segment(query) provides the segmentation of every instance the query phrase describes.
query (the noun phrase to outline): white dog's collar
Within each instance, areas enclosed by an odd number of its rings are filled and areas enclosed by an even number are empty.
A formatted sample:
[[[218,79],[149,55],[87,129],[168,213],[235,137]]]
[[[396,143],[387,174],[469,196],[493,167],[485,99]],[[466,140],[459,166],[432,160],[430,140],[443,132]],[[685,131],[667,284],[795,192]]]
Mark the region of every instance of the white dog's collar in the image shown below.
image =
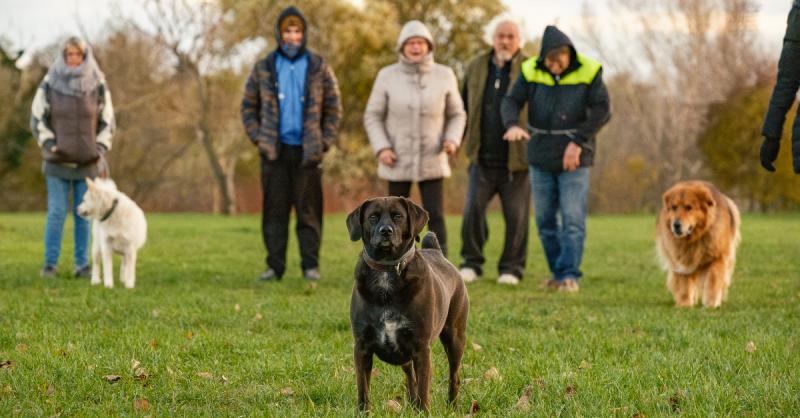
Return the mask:
[[[115,210],[117,206],[119,201],[118,199],[114,199],[111,208],[103,216],[100,220],[100,222],[106,221],[112,214]]]

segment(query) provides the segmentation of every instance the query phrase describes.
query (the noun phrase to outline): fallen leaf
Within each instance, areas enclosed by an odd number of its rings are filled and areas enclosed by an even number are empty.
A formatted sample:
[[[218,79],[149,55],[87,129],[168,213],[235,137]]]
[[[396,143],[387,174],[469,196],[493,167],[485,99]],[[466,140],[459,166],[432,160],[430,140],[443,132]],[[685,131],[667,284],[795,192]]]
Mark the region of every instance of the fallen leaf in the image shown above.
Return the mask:
[[[680,389],[674,393],[668,400],[670,406],[673,412],[677,412],[681,410],[681,405],[686,397],[686,391]]]
[[[380,376],[381,374],[380,370],[377,368],[373,368],[371,371],[371,377],[373,377]]]
[[[134,370],[138,368],[141,364],[138,360],[134,359],[132,359],[131,362],[131,370]]]
[[[462,381],[463,384],[469,384],[476,381],[478,380],[474,378],[464,378]]]
[[[749,353],[752,353],[756,351],[756,347],[753,341],[748,341],[745,346],[745,351]]]
[[[239,303],[235,304],[234,309],[235,312],[240,312],[241,308]]]
[[[120,380],[122,378],[118,375],[106,375],[102,377],[105,380],[110,383],[112,383]]]
[[[256,313],[256,314],[253,319],[257,321],[259,321],[263,319],[263,315],[260,313]]]
[[[52,396],[54,393],[55,392],[55,388],[53,384],[48,383],[46,387],[46,388],[45,392],[47,396]]]
[[[138,380],[143,380],[147,379],[149,375],[147,374],[145,369],[140,367],[135,370],[134,371],[134,378]]]
[[[469,411],[465,418],[473,418],[479,412],[480,408],[478,404],[477,400],[472,400],[471,403]]]
[[[530,407],[530,399],[532,392],[533,387],[529,385],[524,389],[523,393],[518,400],[515,406],[515,408],[525,411]]]
[[[152,310],[151,314],[153,318],[158,318],[160,313],[159,312],[157,309],[153,309],[155,310]]]
[[[149,341],[149,344],[152,349],[156,349],[158,347],[158,343],[156,339],[153,339]]]
[[[646,418],[646,415],[641,413],[636,413],[630,418]]]
[[[14,368],[16,364],[14,361],[10,360],[2,360],[4,361],[0,361],[0,369],[12,369]]]
[[[192,340],[194,336],[194,333],[191,331],[186,331],[184,335],[187,340]]]
[[[285,387],[280,390],[281,395],[284,396],[290,396],[294,395],[294,393],[293,389],[289,387]]]
[[[537,378],[532,381],[533,385],[537,386],[540,390],[544,390],[545,388],[545,384],[543,379]]]
[[[576,394],[577,390],[576,386],[572,385],[570,385],[565,388],[565,396],[570,397],[574,396]]]
[[[0,393],[7,393],[5,394],[13,393],[13,390],[11,386],[7,384],[0,388]]]
[[[224,384],[227,384],[229,381],[227,377],[223,375],[222,374],[221,379]]]
[[[484,378],[487,380],[497,380],[501,379],[499,372],[496,367],[492,367],[484,373]]]
[[[15,348],[17,352],[23,353],[27,351],[28,350],[28,346],[25,344],[20,343],[22,344],[17,344],[16,348]]]
[[[513,347],[509,347],[508,350],[512,352],[515,352],[516,350],[517,349]]]
[[[133,406],[134,410],[139,411],[148,411],[150,406],[149,402],[147,399],[141,398],[143,399],[137,399],[133,401]]]
[[[356,373],[355,372],[353,367],[346,366],[342,366],[341,370],[346,373],[352,374]]]
[[[478,352],[482,350],[483,348],[482,346],[476,343],[472,343],[472,347],[475,352]]]
[[[313,282],[310,282],[306,287],[304,291],[305,294],[308,295],[313,294],[317,288],[317,283]]]
[[[580,369],[587,369],[591,366],[590,365],[586,360],[582,360],[578,367]]]
[[[402,405],[396,400],[395,399],[391,399],[387,401],[386,402],[386,409],[387,409],[391,412],[396,413],[400,413],[402,409]]]
[[[212,373],[208,372],[199,372],[198,371],[197,376],[205,379],[213,379],[214,377],[214,375]]]

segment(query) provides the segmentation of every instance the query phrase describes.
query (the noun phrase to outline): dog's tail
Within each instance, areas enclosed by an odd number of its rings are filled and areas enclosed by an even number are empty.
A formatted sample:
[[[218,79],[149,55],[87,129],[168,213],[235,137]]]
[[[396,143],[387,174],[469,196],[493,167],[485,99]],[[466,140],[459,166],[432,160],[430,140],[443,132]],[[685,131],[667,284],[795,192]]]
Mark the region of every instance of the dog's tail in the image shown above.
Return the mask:
[[[434,249],[442,251],[440,244],[437,237],[435,233],[431,231],[428,231],[422,240],[421,244],[421,248],[426,249]]]

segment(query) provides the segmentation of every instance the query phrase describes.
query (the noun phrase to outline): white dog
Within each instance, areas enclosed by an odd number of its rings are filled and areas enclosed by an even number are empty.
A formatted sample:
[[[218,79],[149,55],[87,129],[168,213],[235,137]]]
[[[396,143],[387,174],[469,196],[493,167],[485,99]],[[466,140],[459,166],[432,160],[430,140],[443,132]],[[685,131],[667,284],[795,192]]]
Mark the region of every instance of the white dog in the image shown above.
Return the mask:
[[[135,284],[135,272],[137,252],[145,243],[147,230],[146,220],[143,212],[136,203],[123,193],[117,190],[115,183],[109,179],[98,179],[93,181],[87,178],[88,189],[77,209],[79,216],[92,220],[92,263],[91,285],[100,284],[100,263],[102,259],[103,273],[103,283],[106,288],[113,288],[112,251],[118,253],[123,256],[120,268],[120,280],[126,288],[133,288]]]

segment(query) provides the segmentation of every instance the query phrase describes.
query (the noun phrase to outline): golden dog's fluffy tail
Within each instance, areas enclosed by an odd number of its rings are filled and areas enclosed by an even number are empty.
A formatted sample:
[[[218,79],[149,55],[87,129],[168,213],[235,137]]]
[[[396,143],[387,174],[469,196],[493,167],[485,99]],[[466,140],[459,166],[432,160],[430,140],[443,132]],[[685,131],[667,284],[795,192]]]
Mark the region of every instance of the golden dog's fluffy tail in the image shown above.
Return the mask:
[[[441,247],[437,237],[435,233],[431,231],[428,231],[422,240],[421,245],[422,249],[435,249],[441,251]]]

